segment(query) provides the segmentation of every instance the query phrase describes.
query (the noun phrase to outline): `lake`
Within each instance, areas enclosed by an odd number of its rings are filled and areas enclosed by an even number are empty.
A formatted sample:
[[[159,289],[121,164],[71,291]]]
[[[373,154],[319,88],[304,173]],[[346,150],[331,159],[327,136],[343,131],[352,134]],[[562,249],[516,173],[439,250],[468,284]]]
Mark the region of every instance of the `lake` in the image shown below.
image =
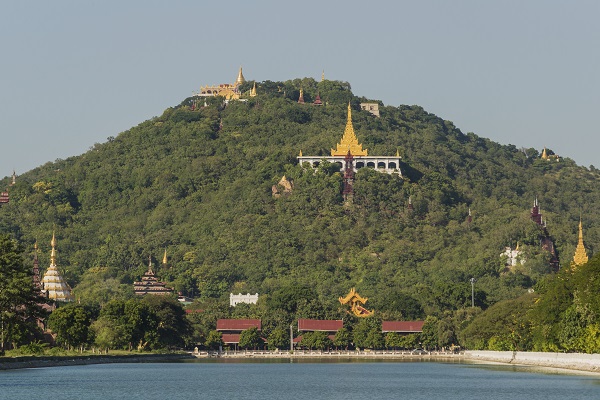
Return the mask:
[[[0,371],[0,399],[22,400],[41,399],[55,400],[160,399],[251,399],[259,400],[290,399],[330,399],[335,400],[370,399],[499,399],[504,400],[522,398],[529,400],[578,399],[600,398],[600,375],[576,374],[515,366],[417,361],[409,362],[346,362],[281,360],[229,360],[225,359],[165,363],[109,364]]]

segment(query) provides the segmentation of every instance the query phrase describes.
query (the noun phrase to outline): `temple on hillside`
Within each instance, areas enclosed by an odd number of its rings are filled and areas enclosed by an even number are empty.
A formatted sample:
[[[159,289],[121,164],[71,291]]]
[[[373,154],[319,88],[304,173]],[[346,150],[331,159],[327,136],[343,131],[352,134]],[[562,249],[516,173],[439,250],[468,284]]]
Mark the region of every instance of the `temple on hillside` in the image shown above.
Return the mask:
[[[578,242],[573,259],[571,263],[571,269],[574,270],[579,266],[588,262],[588,257],[584,246],[583,237],[582,222],[580,218],[579,227]]]
[[[151,257],[149,257],[149,262],[148,269],[140,281],[134,282],[134,291],[136,295],[144,295],[148,294],[157,295],[167,295],[172,293],[174,291],[171,289],[166,287],[166,283],[159,281],[152,269],[152,264]],[[165,255],[163,259],[163,263],[166,264],[166,249],[165,251]]]
[[[51,260],[49,268],[46,271],[41,281],[42,287],[42,292],[50,299],[60,302],[70,302],[74,300],[71,289],[58,270],[56,263],[56,240],[53,232],[51,243],[52,248],[51,253]],[[37,258],[37,251],[36,253],[36,260]]]
[[[228,100],[238,100],[242,94],[240,88],[241,85],[246,82],[242,72],[242,67],[240,67],[237,78],[233,84],[226,83],[217,85],[208,85],[201,87],[199,92],[193,95],[195,96],[202,97],[221,96]],[[256,85],[255,83],[252,89],[248,95],[252,97],[256,96]]]
[[[541,231],[540,236],[540,247],[550,253],[550,259],[549,263],[552,270],[556,272],[559,268],[559,261],[557,252],[552,238],[549,234],[547,228],[547,223],[543,218],[537,197],[531,210],[530,218],[538,225]]]
[[[401,158],[398,152],[393,156],[368,156],[368,149],[363,149],[362,144],[360,144],[355,134],[352,121],[352,110],[349,102],[347,114],[347,121],[343,136],[335,149],[331,149],[331,156],[304,156],[301,150],[297,159],[301,165],[307,162],[314,168],[318,166],[322,160],[337,164],[343,169],[346,157],[349,153],[352,157],[352,169],[356,172],[357,170],[365,167],[372,168],[380,172],[391,173],[398,173],[401,177],[400,162]]]
[[[369,298],[361,297],[355,290],[355,288],[351,288],[348,294],[344,297],[339,297],[339,300],[342,305],[350,305],[350,310],[355,316],[362,317],[366,317],[370,316],[375,312],[372,310],[367,310],[364,306],[368,299]]]

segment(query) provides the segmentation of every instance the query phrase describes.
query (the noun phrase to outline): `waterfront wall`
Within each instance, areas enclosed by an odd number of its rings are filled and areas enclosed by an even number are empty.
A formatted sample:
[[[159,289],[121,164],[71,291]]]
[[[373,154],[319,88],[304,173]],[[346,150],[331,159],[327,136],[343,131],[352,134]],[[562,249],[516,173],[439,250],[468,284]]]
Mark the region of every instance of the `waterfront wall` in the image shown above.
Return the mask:
[[[18,369],[27,368],[36,368],[58,366],[85,365],[115,363],[132,363],[155,362],[184,359],[185,358],[193,358],[188,354],[139,354],[135,355],[126,355],[112,356],[108,355],[80,356],[50,356],[46,357],[28,356],[11,358],[7,357],[0,358],[0,370]]]
[[[538,352],[523,352],[501,351],[465,351],[465,359],[475,361],[481,361],[506,363],[524,365],[539,366],[579,370],[596,372],[600,372],[600,354],[564,353]]]

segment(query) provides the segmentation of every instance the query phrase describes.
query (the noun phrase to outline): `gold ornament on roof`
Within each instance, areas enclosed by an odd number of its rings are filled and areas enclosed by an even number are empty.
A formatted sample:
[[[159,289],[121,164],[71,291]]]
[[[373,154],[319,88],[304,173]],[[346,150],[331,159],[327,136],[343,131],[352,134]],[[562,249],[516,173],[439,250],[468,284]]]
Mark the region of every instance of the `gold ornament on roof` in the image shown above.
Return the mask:
[[[368,310],[362,306],[367,302],[368,298],[362,297],[356,292],[355,288],[351,288],[348,294],[344,297],[339,297],[339,300],[342,305],[350,305],[350,309],[353,314],[359,317],[366,317],[370,316],[375,312],[372,310]]]
[[[579,237],[578,242],[571,266],[573,268],[588,262],[588,257],[584,246],[583,239],[582,223],[580,218],[579,229]]]
[[[347,123],[345,129],[344,134],[341,140],[337,145],[337,149],[331,149],[331,156],[346,156],[349,151],[352,156],[367,156],[368,150],[362,148],[362,144],[359,143],[353,129],[350,102],[348,105],[348,110]]]
[[[245,79],[242,72],[242,68],[241,65],[239,71],[238,76],[235,83],[238,85],[245,83],[246,80]]]

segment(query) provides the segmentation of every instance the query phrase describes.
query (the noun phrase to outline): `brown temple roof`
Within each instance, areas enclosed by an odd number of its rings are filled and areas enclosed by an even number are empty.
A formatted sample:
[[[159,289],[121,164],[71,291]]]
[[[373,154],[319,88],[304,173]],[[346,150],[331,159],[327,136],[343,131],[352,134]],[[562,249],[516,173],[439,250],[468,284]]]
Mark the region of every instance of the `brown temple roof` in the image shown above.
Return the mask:
[[[389,332],[412,333],[422,332],[422,328],[424,324],[424,321],[382,321],[382,333]]]
[[[261,330],[261,319],[218,319],[217,324],[216,331],[242,331],[254,327],[259,331]]]
[[[343,327],[343,320],[325,320],[303,319],[298,319],[298,331],[316,331],[335,332]]]

